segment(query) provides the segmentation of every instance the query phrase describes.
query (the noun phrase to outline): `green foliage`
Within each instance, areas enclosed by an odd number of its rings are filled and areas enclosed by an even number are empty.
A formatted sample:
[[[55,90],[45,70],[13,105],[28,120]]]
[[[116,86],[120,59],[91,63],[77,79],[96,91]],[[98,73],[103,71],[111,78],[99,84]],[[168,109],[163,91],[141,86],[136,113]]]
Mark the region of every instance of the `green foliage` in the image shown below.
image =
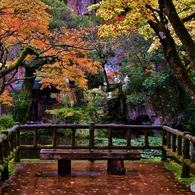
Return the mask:
[[[170,120],[177,124],[180,119],[184,120],[184,115],[185,107],[183,103],[185,97],[185,93],[180,86],[175,76],[174,72],[170,69],[166,63],[162,54],[162,47],[157,50],[149,54],[148,55],[149,43],[145,43],[141,37],[136,37],[132,36],[130,43],[129,50],[129,54],[127,58],[123,59],[122,63],[121,71],[124,78],[124,75],[128,76],[128,80],[126,84],[125,82],[124,88],[126,96],[126,101],[129,106],[129,109],[132,109],[136,107],[145,106],[152,109],[156,115],[160,116],[164,120]]]
[[[90,89],[97,88],[100,86],[103,86],[104,80],[103,74],[102,73],[96,74],[97,75],[87,73],[88,84],[88,88]]]
[[[49,25],[50,30],[62,28],[60,27],[72,27],[74,22],[72,21],[74,20],[72,14],[71,16],[71,11],[69,7],[64,4],[64,3],[57,0],[51,0],[53,1],[47,0],[42,0],[44,3],[52,7],[52,10],[48,10],[48,12],[53,18]]]
[[[123,62],[123,67],[122,71],[128,74],[129,80],[127,84],[126,89],[127,103],[132,107],[143,105],[148,105],[153,109],[155,113],[163,118],[167,118],[169,117],[173,120],[178,120],[178,116],[183,114],[185,110],[185,105],[181,102],[183,102],[185,97],[185,93],[180,86],[172,70],[168,67],[163,67],[163,70],[155,71],[152,65],[145,66],[139,64],[128,67],[127,63],[128,65],[130,59]]]
[[[48,10],[48,12],[53,18],[49,25],[50,30],[59,29],[62,27],[70,28],[83,27],[91,27],[95,25],[99,21],[98,17],[94,15],[84,16],[80,16],[71,14],[71,9],[63,2],[58,1],[60,0],[42,0],[44,3],[52,7],[52,10]]]
[[[195,126],[195,106],[194,104],[188,96],[184,99],[183,104],[186,105],[186,109],[185,112],[186,116],[186,120],[183,123],[183,129],[186,130],[190,131],[192,135],[195,135],[195,130],[194,132]]]
[[[75,17],[74,20],[73,20],[76,25],[75,26],[79,24],[80,27],[94,27],[98,24],[100,19],[98,19],[100,18],[94,15],[90,15],[76,16],[76,17],[73,15]]]
[[[64,108],[49,110],[45,111],[50,114],[52,114],[56,116],[56,120],[55,123],[65,122],[66,123],[78,123],[79,119],[79,118],[82,114],[82,110],[79,106],[77,109],[66,107],[62,107]]]
[[[183,123],[183,129],[191,132],[192,135],[195,135],[195,106],[190,97],[186,94],[183,99],[182,104],[184,104],[186,109],[185,108],[186,119]],[[191,76],[194,81],[195,81],[195,72],[193,71],[191,71]]]
[[[79,123],[86,123],[88,120],[89,116],[92,117],[93,117],[94,114],[96,114],[96,110],[94,108],[86,106],[87,105],[81,105],[83,106],[71,107],[72,108],[66,107],[61,108],[59,109],[49,110],[45,111],[50,114],[54,114],[56,116],[56,120],[55,123],[58,123],[63,122],[72,124]]]
[[[140,105],[144,104],[146,99],[145,95],[141,92],[137,92],[133,93],[131,95],[127,95],[127,101],[126,99],[127,103],[129,103],[135,105]]]
[[[19,162],[15,162],[13,159],[9,161],[9,175],[13,175],[15,171],[20,165],[22,163]]]
[[[3,115],[5,116],[1,116],[0,119],[0,130],[5,130],[14,126],[14,121],[12,116],[10,115]]]
[[[147,149],[143,149],[145,150],[140,150],[141,156],[144,159],[149,159],[159,157],[161,156],[161,150]],[[162,144],[162,137],[157,137],[149,136],[148,138],[150,147],[151,146],[161,146]],[[131,145],[134,146],[139,146],[144,145],[144,136],[141,136],[137,139],[132,139],[131,141]],[[121,146],[125,146],[127,141],[125,140],[127,139],[113,138],[113,145]],[[96,136],[96,140],[101,141],[101,145],[107,145],[108,143],[108,138],[102,137],[97,138]]]
[[[191,174],[190,173],[190,177],[186,178],[182,178],[181,175],[182,168],[181,165],[176,162],[172,160],[168,159],[168,160],[164,162],[166,169],[170,170],[174,172],[174,175],[179,181],[180,182],[184,184],[190,185],[191,183],[195,181],[195,175]]]
[[[135,55],[136,56],[131,56],[123,60],[122,65],[121,71],[122,71],[124,75],[128,75],[129,79],[128,83],[127,83],[125,91],[126,91],[127,99],[127,103],[134,105],[144,104],[144,103],[146,99],[145,89],[143,85],[144,81],[150,76],[151,72],[147,72],[146,69],[151,69],[151,66],[148,62],[147,64],[149,65],[145,66],[147,65],[144,63],[149,61],[147,60],[145,55],[139,57]],[[132,64],[131,66],[128,64]]]
[[[15,122],[19,122],[20,124],[24,124],[26,121],[28,117],[30,107],[32,100],[31,101],[31,96],[28,95],[30,94],[24,93],[20,93],[18,94],[13,94],[13,103],[14,107],[13,112],[13,117]]]
[[[159,90],[167,87],[166,85],[166,81],[172,76],[168,71],[164,71],[162,72],[158,72],[151,74],[146,78],[142,84],[142,85],[145,89],[151,93],[153,93]]]
[[[64,107],[63,107],[59,109],[48,110],[46,111],[47,113],[55,115],[56,119],[55,123],[61,123],[61,122],[74,124],[75,123],[83,123],[81,124],[87,123],[87,124],[91,122],[99,123],[101,119],[101,116],[100,116],[103,112],[104,105],[105,105],[107,100],[106,95],[107,94],[98,89],[92,89],[94,90],[89,90],[85,93],[84,94],[84,98],[86,102],[85,104],[80,105],[72,107],[67,106],[70,100],[68,95],[63,97],[63,101]]]
[[[88,144],[89,140],[89,133],[88,129],[87,131],[84,129],[77,129],[76,132],[75,136],[77,139],[77,143],[80,142],[82,142],[84,144]],[[101,144],[102,146],[102,140],[98,139],[99,138],[106,137],[108,133],[107,129],[99,131],[98,130],[94,130],[95,143],[97,142]],[[71,133],[70,135],[71,131],[70,131],[68,135],[70,138]],[[67,136],[67,133],[66,134]]]
[[[127,99],[127,103],[129,103],[133,105],[144,104],[144,103],[146,99],[146,92],[145,94],[146,89],[144,85],[143,84],[150,75],[150,73],[146,73],[143,68],[144,67],[137,65],[133,65],[135,66],[132,66],[128,69],[125,68],[127,73],[129,77],[129,81],[127,84],[126,89]]]

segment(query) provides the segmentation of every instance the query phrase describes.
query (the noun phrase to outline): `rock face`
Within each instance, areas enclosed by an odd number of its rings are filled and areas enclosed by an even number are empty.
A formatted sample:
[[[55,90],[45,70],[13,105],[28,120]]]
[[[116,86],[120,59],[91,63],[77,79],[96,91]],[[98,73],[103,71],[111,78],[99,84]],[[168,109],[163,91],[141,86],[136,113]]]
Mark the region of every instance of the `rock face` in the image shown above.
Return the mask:
[[[97,3],[100,1],[98,0],[68,0],[66,1],[67,5],[71,8],[73,14],[80,15],[85,15],[89,14],[89,12],[87,8],[88,6],[92,4]]]

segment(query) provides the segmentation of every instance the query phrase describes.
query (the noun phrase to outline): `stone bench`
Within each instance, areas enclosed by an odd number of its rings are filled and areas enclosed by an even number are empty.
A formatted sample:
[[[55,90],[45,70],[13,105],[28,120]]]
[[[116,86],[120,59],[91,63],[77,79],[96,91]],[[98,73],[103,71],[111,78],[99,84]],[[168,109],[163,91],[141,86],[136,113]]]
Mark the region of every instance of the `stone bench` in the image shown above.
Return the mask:
[[[107,160],[107,173],[116,175],[120,175],[125,174],[125,169],[124,165],[123,160],[140,160],[141,158],[140,152],[136,150],[120,149],[41,149],[40,154],[40,159],[43,160],[58,160],[58,174],[60,175],[64,175],[71,174],[71,160]]]

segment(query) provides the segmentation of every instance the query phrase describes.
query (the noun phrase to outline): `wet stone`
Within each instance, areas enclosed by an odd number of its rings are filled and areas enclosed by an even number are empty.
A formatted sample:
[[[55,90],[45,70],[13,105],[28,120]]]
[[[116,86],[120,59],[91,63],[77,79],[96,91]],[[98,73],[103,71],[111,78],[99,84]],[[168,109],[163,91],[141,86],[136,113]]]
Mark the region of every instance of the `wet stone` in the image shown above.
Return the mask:
[[[130,162],[125,162],[125,166],[126,170],[125,175],[111,175],[107,174],[107,161],[101,161],[90,162],[86,161],[72,161],[71,174],[64,176],[59,176],[57,172],[57,163],[23,163],[16,172],[0,189],[1,195],[45,195],[74,194],[84,195],[88,194],[109,195],[121,194],[122,195],[143,195],[155,195],[166,194],[170,195],[181,194],[190,195],[195,194],[190,189],[190,187],[179,183],[174,177],[173,172],[167,171],[162,163],[150,163]]]

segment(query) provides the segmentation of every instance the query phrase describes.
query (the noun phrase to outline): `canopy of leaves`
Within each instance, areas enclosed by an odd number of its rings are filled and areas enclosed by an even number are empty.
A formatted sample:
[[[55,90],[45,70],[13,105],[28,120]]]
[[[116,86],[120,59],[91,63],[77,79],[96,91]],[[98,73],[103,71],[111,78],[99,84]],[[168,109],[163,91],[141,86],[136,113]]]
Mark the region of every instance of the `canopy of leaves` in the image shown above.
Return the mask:
[[[67,6],[62,2],[58,0],[52,0],[54,1],[48,0],[42,0],[43,2],[53,8],[50,10],[48,10],[48,13],[53,17],[51,21],[50,20],[49,29],[51,30],[58,29],[62,27],[71,28],[76,27],[78,26],[77,21],[78,19],[79,21],[79,17],[75,15],[72,15],[71,12],[70,8]]]
[[[17,80],[17,71],[19,67],[27,68],[31,70],[31,77],[36,75],[43,77],[42,82],[44,87],[52,84],[61,89],[65,89],[67,86],[67,79],[74,80],[79,87],[86,88],[87,80],[85,75],[86,71],[94,75],[99,67],[98,63],[88,57],[88,53],[89,51],[87,47],[88,44],[85,37],[91,32],[83,29],[67,29],[66,26],[69,27],[72,25],[71,21],[73,17],[66,6],[57,1],[53,2],[53,4],[47,0],[43,1],[52,6],[49,6],[38,0],[33,1],[23,0],[14,1],[10,0],[6,1],[2,0],[0,7],[0,39],[1,43],[0,52],[0,85],[1,83],[0,95],[4,92],[7,86],[10,86],[13,82]],[[6,95],[2,97],[2,101]],[[22,79],[28,79],[23,77]]]
[[[124,33],[130,33],[133,29],[138,28],[139,32],[143,33],[146,37],[150,37],[154,34],[151,28],[150,29],[147,22],[151,20],[155,22],[160,19],[158,13],[160,10],[159,5],[159,1],[163,6],[163,1],[151,0],[141,0],[137,1],[131,0],[112,0],[114,1],[106,0],[102,0],[101,2],[93,5],[89,6],[89,10],[97,9],[97,15],[101,16],[105,21],[109,21],[104,24],[100,25],[99,30],[99,34],[102,36],[114,35]],[[194,15],[194,10],[195,6],[193,0],[186,0],[185,2],[181,0],[176,0],[178,1],[173,1],[178,12],[180,17],[187,21],[187,17]],[[186,26],[194,37],[194,20],[189,20],[186,24]]]
[[[18,1],[6,0],[2,0],[0,6],[0,68],[0,87],[1,101],[7,104],[11,100],[8,96],[8,90],[5,90],[8,85],[14,81],[18,66],[22,66],[23,61],[28,54],[32,54],[33,52],[31,45],[41,45],[46,36],[49,32],[48,29],[48,25],[51,19],[50,15],[46,12],[51,8],[38,0],[33,1],[23,0]],[[20,54],[21,48],[25,48]],[[18,55],[20,57],[17,59]]]
[[[191,77],[191,72],[195,70],[195,52],[194,54],[195,46],[194,37],[195,31],[193,18],[195,17],[195,5],[193,0],[186,0],[185,2],[180,0],[176,1],[168,0],[146,0],[135,1],[131,0],[115,0],[111,1],[107,0],[102,0],[100,3],[90,6],[89,9],[97,9],[97,15],[101,16],[105,21],[99,26],[99,35],[104,37],[106,36],[115,35],[132,32],[136,29],[147,38],[156,36],[158,37],[155,41],[150,50],[151,51],[156,48],[161,44],[165,58],[170,66],[174,71],[178,81],[188,94],[195,104],[195,84]],[[182,57],[178,51],[178,46],[182,46]]]
[[[6,42],[6,46],[10,43],[16,42],[29,43],[25,41],[27,39],[29,42],[29,38],[33,38],[37,37],[38,34],[44,34],[48,33],[48,24],[51,19],[50,15],[48,14],[46,10],[51,9],[51,8],[43,3],[39,0],[34,0],[33,2],[29,0],[21,0],[17,1],[9,0],[1,0],[0,9],[0,38],[2,43]]]
[[[38,70],[37,75],[44,77],[41,82],[47,84],[52,84],[56,86],[60,89],[66,89],[67,85],[67,79],[71,80],[76,82],[74,83],[79,87],[86,88],[87,80],[85,77],[86,72],[93,74],[97,74],[97,71],[100,67],[99,63],[87,57],[90,50],[88,50],[88,46],[89,42],[85,41],[85,37],[91,32],[86,29],[69,29],[63,28],[60,32],[58,31],[55,32],[55,37],[53,37],[53,45],[49,47],[41,54],[45,57],[48,57],[52,56],[51,60],[54,59],[56,60],[52,63],[50,62],[45,64],[39,72]]]

